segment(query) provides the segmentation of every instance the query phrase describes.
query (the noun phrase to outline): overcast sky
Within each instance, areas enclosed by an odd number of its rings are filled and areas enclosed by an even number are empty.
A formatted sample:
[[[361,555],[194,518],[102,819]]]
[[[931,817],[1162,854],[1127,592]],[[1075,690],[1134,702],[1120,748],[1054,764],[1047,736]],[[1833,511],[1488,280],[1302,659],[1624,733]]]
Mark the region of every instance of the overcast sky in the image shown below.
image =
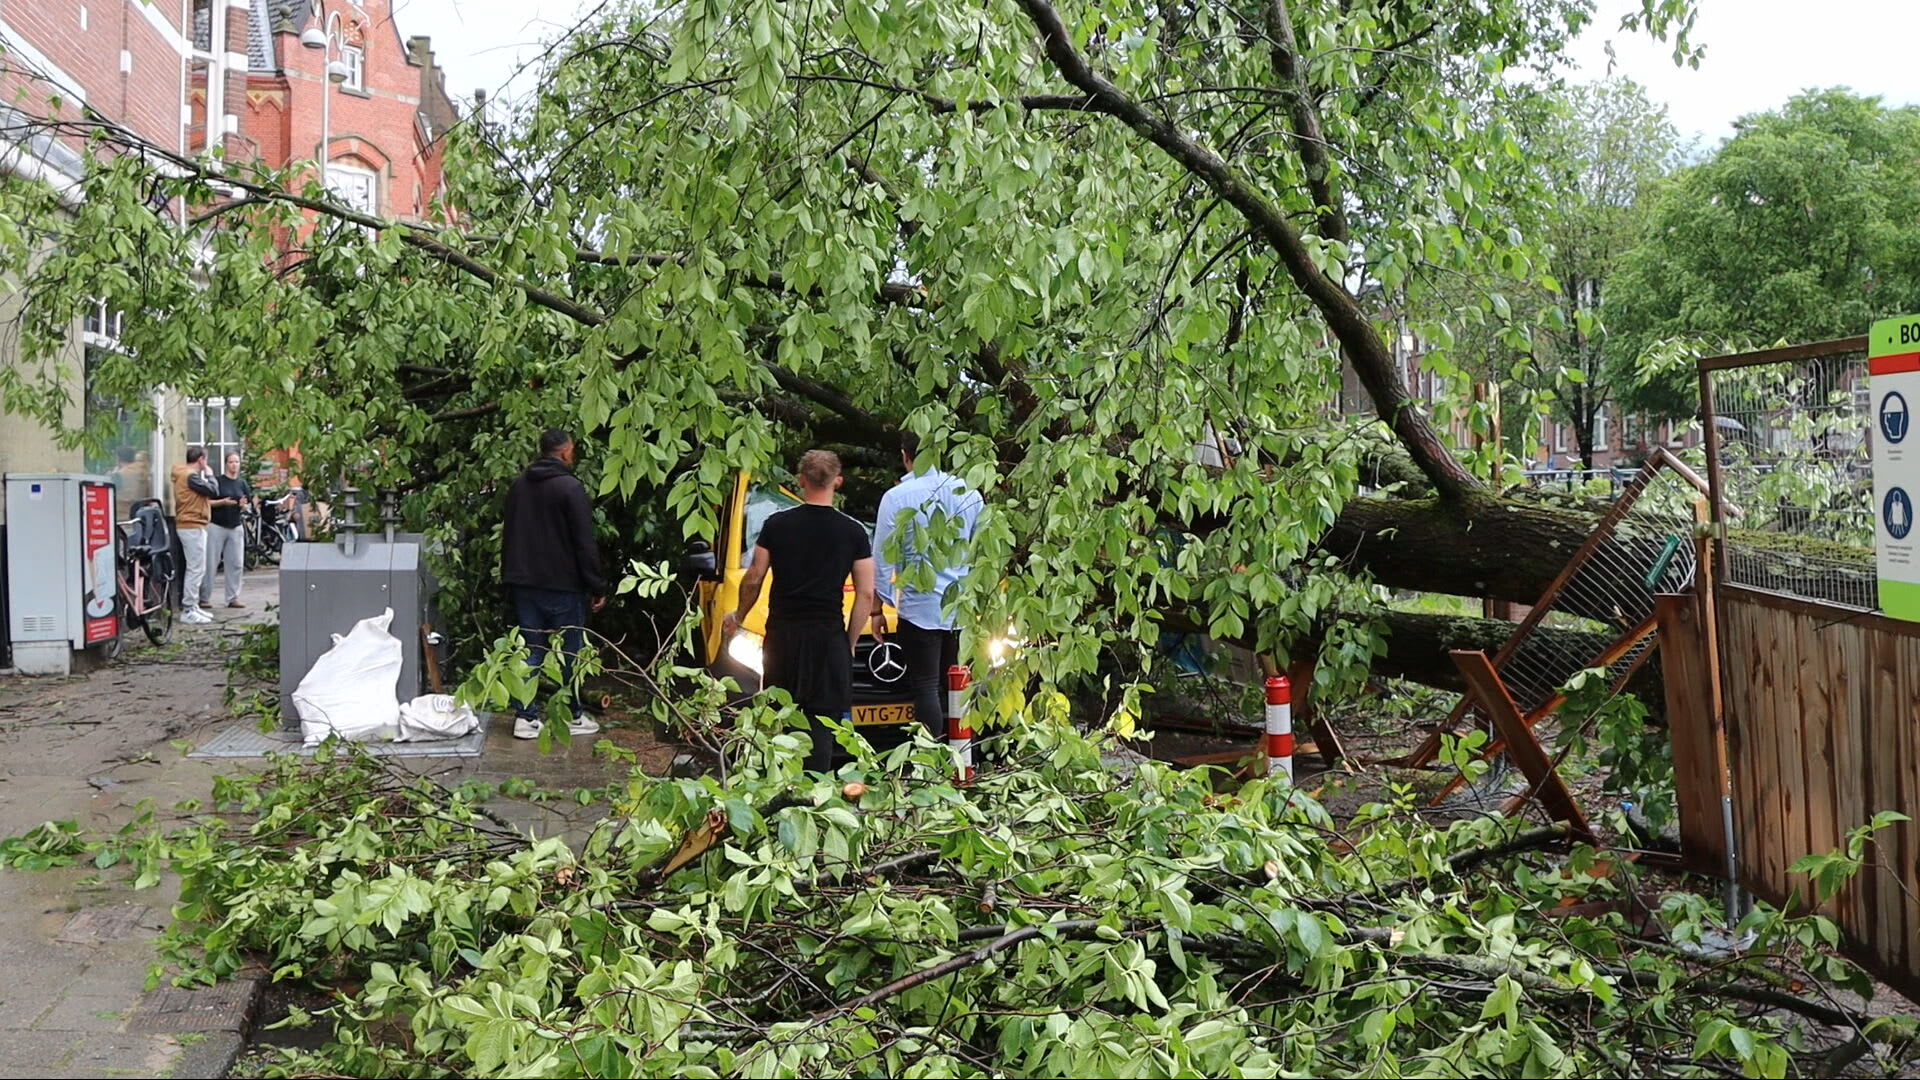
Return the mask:
[[[1600,0],[1601,17],[1573,50],[1582,75],[1598,77],[1607,73],[1606,41],[1616,38],[1617,71],[1646,85],[1654,98],[1666,102],[1681,133],[1701,136],[1703,150],[1727,136],[1735,118],[1776,107],[1802,88],[1842,85],[1898,103],[1920,103],[1920,75],[1911,58],[1920,37],[1920,0],[1701,0],[1695,37],[1707,49],[1700,70],[1675,68],[1668,47],[1616,32],[1620,14],[1639,0]],[[606,0],[393,0],[402,35],[429,34],[448,77],[449,90],[464,103],[481,86],[495,94],[521,63],[538,54],[537,43],[565,29]]]

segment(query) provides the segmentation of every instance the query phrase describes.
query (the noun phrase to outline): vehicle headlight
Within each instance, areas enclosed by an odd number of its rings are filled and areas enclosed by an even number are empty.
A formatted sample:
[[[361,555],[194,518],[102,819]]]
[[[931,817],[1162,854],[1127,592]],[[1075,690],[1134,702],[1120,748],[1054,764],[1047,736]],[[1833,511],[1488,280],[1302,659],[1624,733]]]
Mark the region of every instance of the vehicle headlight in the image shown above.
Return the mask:
[[[997,668],[1005,665],[1026,644],[1013,627],[1009,627],[1005,635],[991,638],[987,644],[987,655],[990,665]]]
[[[764,674],[764,657],[763,640],[761,635],[745,630],[735,633],[726,646],[727,654],[731,659],[759,676]]]

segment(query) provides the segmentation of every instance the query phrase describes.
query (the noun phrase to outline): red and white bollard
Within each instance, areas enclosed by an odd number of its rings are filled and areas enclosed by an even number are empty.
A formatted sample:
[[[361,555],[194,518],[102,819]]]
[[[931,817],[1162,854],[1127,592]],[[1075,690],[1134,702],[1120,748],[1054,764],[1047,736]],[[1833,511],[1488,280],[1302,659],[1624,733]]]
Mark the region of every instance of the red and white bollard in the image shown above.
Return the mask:
[[[1267,773],[1268,777],[1283,776],[1289,784],[1293,779],[1292,759],[1294,748],[1292,727],[1289,680],[1283,676],[1274,676],[1265,681],[1266,703],[1265,723],[1267,752]]]
[[[974,777],[974,769],[971,742],[973,734],[966,712],[964,696],[970,684],[970,673],[967,667],[956,665],[948,668],[948,693],[947,702],[949,746],[954,756],[957,781],[962,784],[971,783]]]

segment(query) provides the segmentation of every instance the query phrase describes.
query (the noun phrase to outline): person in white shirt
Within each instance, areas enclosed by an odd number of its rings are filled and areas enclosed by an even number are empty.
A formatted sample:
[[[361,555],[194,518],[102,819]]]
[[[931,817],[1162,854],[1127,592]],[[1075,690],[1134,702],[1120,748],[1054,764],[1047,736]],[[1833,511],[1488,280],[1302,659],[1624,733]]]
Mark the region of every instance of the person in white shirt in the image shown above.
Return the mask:
[[[899,616],[896,637],[903,650],[918,719],[937,738],[945,737],[944,687],[947,669],[959,662],[959,627],[951,612],[952,594],[972,569],[968,551],[984,501],[962,479],[931,466],[915,472],[920,440],[911,432],[902,432],[902,462],[908,474],[881,498],[873,540],[876,591],[881,600],[893,604]],[[956,536],[958,550],[935,551],[934,537]],[[876,636],[885,631],[878,606],[874,611]]]

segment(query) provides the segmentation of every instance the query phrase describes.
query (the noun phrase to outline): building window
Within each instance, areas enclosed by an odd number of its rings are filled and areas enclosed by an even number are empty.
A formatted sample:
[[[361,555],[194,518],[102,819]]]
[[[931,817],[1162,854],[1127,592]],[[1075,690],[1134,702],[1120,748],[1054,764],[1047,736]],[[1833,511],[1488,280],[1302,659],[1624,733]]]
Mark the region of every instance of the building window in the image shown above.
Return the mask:
[[[213,49],[213,0],[193,0],[191,31],[193,48],[202,53],[211,53]]]
[[[188,399],[185,436],[188,446],[203,446],[210,459],[216,463],[216,470],[223,468],[226,455],[231,451],[240,452],[244,459],[244,442],[238,434],[237,414],[240,398],[216,398]]]
[[[1672,447],[1684,447],[1688,444],[1691,425],[1676,420],[1668,422],[1668,445]]]
[[[364,50],[363,46],[347,45],[342,47],[342,60],[347,70],[347,76],[343,84],[346,89],[361,91],[365,89],[364,70]]]
[[[1564,453],[1568,451],[1567,425],[1556,422],[1553,425],[1553,448],[1556,453]]]
[[[327,186],[341,202],[351,208],[373,214],[378,214],[376,176],[371,171],[337,163],[330,163],[327,168]]]
[[[111,308],[102,300],[84,311],[82,319],[83,339],[86,344],[106,348],[119,348],[124,322],[124,313]]]
[[[1593,420],[1593,443],[1592,450],[1596,452],[1604,452],[1609,450],[1608,437],[1609,416],[1606,412],[1602,411],[1596,413]]]
[[[152,466],[152,450],[155,427],[152,414],[147,408],[131,407],[99,390],[99,369],[105,364],[131,362],[114,351],[90,342],[85,349],[86,392],[85,401],[85,421],[90,429],[107,431],[105,444],[87,449],[83,459],[86,472],[107,477],[116,489],[115,510],[119,520],[127,520],[133,502],[158,496],[158,478]]]

